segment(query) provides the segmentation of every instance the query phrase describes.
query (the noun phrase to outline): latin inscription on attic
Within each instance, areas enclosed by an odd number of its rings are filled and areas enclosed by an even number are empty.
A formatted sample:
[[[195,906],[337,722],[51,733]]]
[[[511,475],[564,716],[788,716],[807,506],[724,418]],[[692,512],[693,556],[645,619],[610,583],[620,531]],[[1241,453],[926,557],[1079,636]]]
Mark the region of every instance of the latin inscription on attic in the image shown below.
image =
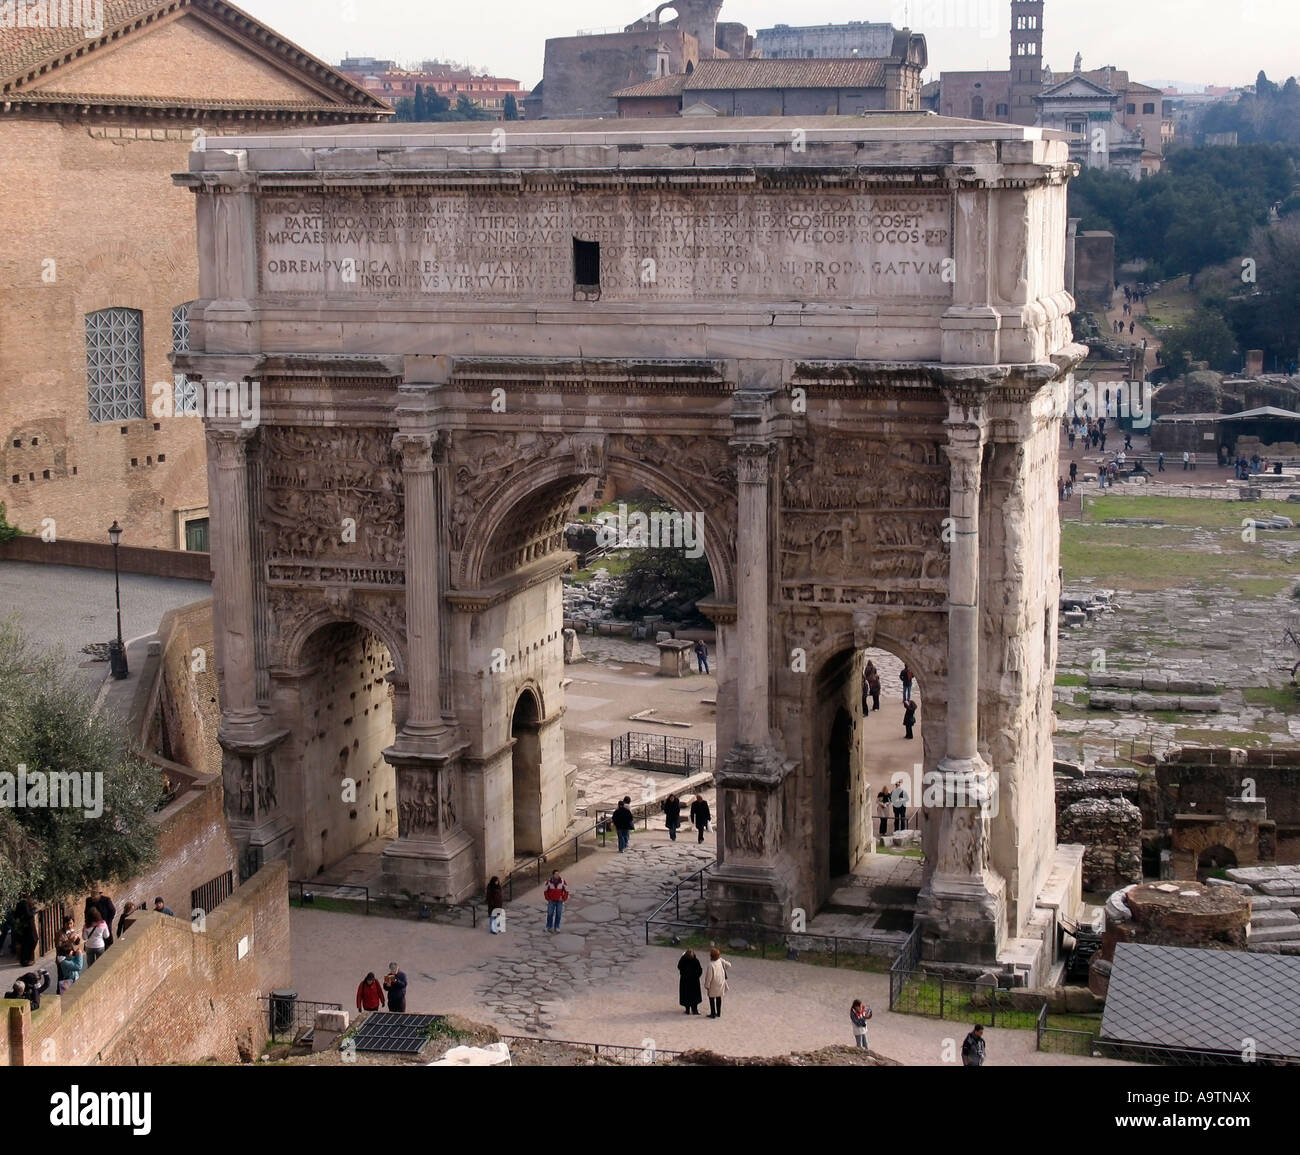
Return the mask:
[[[946,301],[952,296],[951,198],[935,193],[767,192],[677,193],[648,189],[631,193],[580,193],[562,198],[544,194],[493,196],[451,192],[430,196],[270,196],[261,201],[261,283],[266,293],[390,296],[450,295],[479,300],[505,299],[572,300],[573,289],[572,238],[600,242],[601,300],[619,302],[724,298],[866,302],[897,300]]]

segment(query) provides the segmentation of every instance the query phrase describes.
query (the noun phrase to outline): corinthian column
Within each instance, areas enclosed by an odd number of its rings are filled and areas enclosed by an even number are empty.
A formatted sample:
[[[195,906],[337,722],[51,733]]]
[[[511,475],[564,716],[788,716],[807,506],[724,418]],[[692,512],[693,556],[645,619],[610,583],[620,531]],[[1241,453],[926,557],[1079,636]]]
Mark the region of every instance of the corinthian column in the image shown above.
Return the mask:
[[[437,434],[430,432],[399,432],[393,439],[393,446],[401,455],[405,503],[407,632],[408,637],[409,711],[402,733],[412,738],[430,738],[444,733],[448,728],[442,719],[440,694],[439,537],[435,455],[443,450]]]
[[[767,443],[746,443],[737,448],[738,514],[737,549],[737,572],[739,744],[764,748],[769,742],[769,651],[768,628],[769,487],[772,446]]]
[[[946,759],[967,762],[978,757],[979,570],[979,500],[981,484],[981,458],[984,441],[983,422],[948,424],[949,439],[951,539],[948,610],[949,643],[948,650],[948,690]]]
[[[248,487],[247,448],[252,432],[241,428],[208,427],[207,434],[209,458],[213,465],[209,499],[212,533],[211,553],[214,572],[214,598],[217,603],[223,678],[223,729],[244,729],[256,725],[262,718],[255,697],[254,595],[253,587],[251,528]]]

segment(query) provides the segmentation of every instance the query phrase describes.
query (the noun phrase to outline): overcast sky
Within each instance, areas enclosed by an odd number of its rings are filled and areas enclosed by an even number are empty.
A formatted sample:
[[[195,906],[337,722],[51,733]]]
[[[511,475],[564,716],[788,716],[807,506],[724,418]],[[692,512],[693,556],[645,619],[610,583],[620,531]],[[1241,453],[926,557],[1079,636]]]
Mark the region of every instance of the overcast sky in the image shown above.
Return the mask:
[[[411,62],[437,57],[483,66],[531,86],[541,78],[545,39],[587,29],[615,30],[655,7],[649,0],[563,0],[547,5],[531,0],[450,3],[445,0],[238,0],[240,7],[332,64],[348,53]],[[1143,82],[1236,85],[1253,82],[1260,67],[1276,80],[1300,72],[1300,0],[1046,0],[1044,60],[1058,72],[1070,70],[1076,51],[1083,54],[1085,69],[1114,64]],[[931,71],[1008,67],[1010,0],[726,0],[722,18],[756,29],[780,23],[799,25],[867,20],[911,27],[927,35]]]

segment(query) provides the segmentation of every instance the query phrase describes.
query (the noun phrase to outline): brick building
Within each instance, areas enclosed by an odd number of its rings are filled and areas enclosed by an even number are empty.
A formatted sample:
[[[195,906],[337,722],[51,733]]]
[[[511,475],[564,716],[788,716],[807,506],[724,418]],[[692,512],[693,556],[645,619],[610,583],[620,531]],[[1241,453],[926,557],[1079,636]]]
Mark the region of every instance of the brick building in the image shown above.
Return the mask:
[[[385,67],[368,67],[360,61],[346,59],[339,64],[339,71],[371,95],[394,106],[399,99],[414,98],[417,85],[426,91],[433,90],[454,105],[462,94],[479,108],[498,113],[504,112],[507,96],[514,96],[521,111],[527,93],[518,80],[477,74],[468,69],[428,62],[419,70],[398,69],[392,61],[372,62]]]
[[[0,493],[11,522],[32,533],[52,525],[59,538],[103,540],[109,522],[119,520],[129,545],[206,548],[206,459],[196,388],[174,374],[168,358],[174,346],[185,346],[191,323],[185,304],[200,295],[192,197],[169,181],[206,133],[384,120],[389,109],[338,72],[231,5],[215,0],[107,0],[102,33],[72,28],[0,28],[0,198],[9,210],[0,266]]]

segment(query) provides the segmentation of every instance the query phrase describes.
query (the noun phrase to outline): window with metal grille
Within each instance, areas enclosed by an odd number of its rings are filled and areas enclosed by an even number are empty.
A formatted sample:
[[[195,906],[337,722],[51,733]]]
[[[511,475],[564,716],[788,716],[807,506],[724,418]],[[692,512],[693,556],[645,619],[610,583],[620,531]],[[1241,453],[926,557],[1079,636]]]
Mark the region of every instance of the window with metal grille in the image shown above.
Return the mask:
[[[87,358],[88,411],[91,422],[105,422],[144,417],[142,314],[138,309],[108,308],[85,314]]]
[[[174,378],[174,416],[200,414],[199,386],[182,373],[175,373]],[[185,303],[172,308],[172,330],[173,352],[188,352],[190,347],[189,311],[190,303]]]

